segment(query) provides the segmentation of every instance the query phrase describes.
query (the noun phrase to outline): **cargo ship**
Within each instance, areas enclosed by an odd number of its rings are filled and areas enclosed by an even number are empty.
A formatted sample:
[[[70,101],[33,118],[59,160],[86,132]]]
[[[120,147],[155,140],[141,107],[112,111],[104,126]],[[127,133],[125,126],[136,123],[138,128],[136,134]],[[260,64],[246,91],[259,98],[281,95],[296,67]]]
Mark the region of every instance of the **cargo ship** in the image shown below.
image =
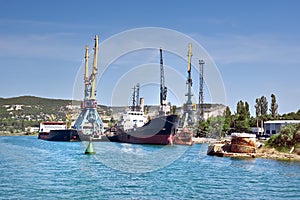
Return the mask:
[[[162,50],[160,47],[160,101],[159,114],[152,119],[150,119],[143,125],[139,127],[137,123],[130,123],[134,125],[129,129],[124,126],[124,124],[118,125],[112,128],[110,134],[112,136],[107,136],[110,141],[125,143],[141,144],[145,144],[172,145],[174,142],[174,137],[176,133],[178,125],[179,117],[174,114],[170,114],[170,105],[168,105],[166,100],[167,94],[167,87],[165,86],[164,73],[164,69],[162,55]],[[137,102],[140,100],[134,96],[139,97],[139,87],[137,87],[137,95],[134,87],[132,111],[138,111],[143,113],[143,99],[141,105],[135,105],[135,102]],[[127,119],[138,122],[138,115],[136,115],[136,120],[135,118]]]
[[[71,129],[67,129],[66,123],[64,122],[41,122],[40,124],[38,138],[39,139],[51,141],[80,141],[80,138],[78,134],[77,130]]]
[[[176,115],[168,115],[166,116],[158,116],[153,119],[149,120],[146,124],[141,127],[134,128],[126,131],[120,127],[114,127],[113,129],[115,133],[114,135],[108,137],[109,140],[113,142],[127,143],[140,144],[155,144],[162,145],[173,144],[174,140],[174,136],[176,132],[178,124],[179,117]]]

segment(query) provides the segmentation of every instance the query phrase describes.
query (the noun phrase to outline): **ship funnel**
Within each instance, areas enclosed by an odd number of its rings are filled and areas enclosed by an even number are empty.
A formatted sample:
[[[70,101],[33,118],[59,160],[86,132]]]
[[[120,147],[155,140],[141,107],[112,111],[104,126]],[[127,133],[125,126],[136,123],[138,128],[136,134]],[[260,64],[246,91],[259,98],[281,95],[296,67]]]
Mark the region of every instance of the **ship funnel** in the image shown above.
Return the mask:
[[[144,98],[140,98],[140,110],[144,112]]]

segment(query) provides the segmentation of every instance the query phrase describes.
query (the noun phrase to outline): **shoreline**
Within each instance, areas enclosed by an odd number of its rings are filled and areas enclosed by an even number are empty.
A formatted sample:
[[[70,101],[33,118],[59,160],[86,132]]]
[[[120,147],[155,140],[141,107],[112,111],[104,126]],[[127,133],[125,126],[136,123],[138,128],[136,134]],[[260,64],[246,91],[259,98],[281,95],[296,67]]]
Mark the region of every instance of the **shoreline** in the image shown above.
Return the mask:
[[[217,153],[213,156],[226,157],[236,158],[247,159],[256,159],[254,158],[271,159],[281,161],[296,162],[300,162],[300,155],[299,155],[295,153],[286,153],[280,152],[273,148],[271,148],[264,146],[259,147],[261,148],[256,148],[256,149],[255,153],[243,153],[223,152]],[[193,138],[194,145],[195,144],[212,144],[216,142],[217,141],[216,139],[208,138]],[[18,136],[36,136],[39,134],[37,133],[30,134],[26,133],[0,133],[0,136],[7,136],[11,137]]]
[[[254,158],[268,159],[280,161],[295,162],[300,162],[300,156],[296,154],[291,154],[278,152],[273,154],[265,153],[254,153],[250,154],[246,153],[239,153],[225,152],[221,154],[217,154],[214,156],[227,157],[233,158],[248,159],[256,159]]]
[[[261,158],[273,159],[277,160],[286,161],[293,161],[300,162],[300,155],[299,155],[295,153],[285,153],[277,151],[276,149],[263,146],[264,147],[258,148],[256,150],[256,157]]]
[[[282,161],[300,162],[300,156],[299,154],[295,152],[289,153],[285,152],[281,152],[275,149],[276,148],[267,147],[261,142],[258,141],[255,145],[256,146],[251,147],[240,145],[239,145],[242,150],[241,152],[237,151],[232,151],[231,146],[231,142],[227,141],[219,141],[210,143],[207,151],[207,155],[213,156],[226,157],[246,159],[253,159],[257,158],[270,159]]]
[[[38,136],[38,133],[28,133],[30,134],[26,133],[0,133],[0,136]]]

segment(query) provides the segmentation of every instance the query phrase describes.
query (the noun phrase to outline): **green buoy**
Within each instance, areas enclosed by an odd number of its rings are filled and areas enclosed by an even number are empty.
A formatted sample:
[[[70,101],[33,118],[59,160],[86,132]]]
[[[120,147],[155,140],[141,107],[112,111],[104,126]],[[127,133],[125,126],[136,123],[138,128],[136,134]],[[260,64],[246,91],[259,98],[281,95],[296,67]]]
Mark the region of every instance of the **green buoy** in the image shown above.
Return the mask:
[[[96,152],[95,152],[93,147],[93,143],[90,141],[86,149],[85,154],[96,154]]]

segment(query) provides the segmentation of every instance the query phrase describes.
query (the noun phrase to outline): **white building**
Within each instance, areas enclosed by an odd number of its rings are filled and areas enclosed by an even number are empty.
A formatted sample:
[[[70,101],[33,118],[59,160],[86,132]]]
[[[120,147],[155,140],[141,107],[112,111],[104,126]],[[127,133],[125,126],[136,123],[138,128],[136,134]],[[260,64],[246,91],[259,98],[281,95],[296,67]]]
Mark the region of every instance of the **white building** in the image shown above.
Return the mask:
[[[264,122],[264,135],[270,135],[274,134],[279,133],[282,126],[290,124],[300,124],[300,120],[271,120],[273,121],[268,121]]]

